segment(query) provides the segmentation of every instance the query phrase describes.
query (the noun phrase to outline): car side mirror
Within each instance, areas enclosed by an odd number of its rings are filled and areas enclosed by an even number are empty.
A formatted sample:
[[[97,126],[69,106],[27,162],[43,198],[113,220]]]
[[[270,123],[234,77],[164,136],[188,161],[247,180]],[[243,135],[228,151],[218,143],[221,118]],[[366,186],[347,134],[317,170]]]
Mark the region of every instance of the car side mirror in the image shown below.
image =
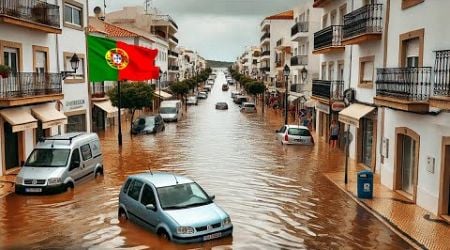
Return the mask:
[[[156,208],[154,204],[149,204],[145,206],[146,208],[146,209],[154,211],[156,210]]]
[[[215,195],[211,195],[209,196],[210,200],[214,200],[215,199]]]

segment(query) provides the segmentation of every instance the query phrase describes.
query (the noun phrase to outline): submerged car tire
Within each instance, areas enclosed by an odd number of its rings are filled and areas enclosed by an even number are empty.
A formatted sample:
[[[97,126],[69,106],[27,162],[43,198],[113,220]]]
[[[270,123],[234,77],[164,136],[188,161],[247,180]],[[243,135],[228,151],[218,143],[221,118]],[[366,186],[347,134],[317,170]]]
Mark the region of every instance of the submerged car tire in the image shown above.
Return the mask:
[[[72,182],[68,182],[66,185],[66,191],[68,192],[72,192],[74,189],[74,184]]]
[[[118,218],[120,222],[124,222],[128,220],[128,217],[124,209],[123,208],[119,208],[118,213]]]
[[[170,237],[168,233],[167,233],[165,229],[159,229],[158,232],[158,236],[162,238],[163,239],[170,241]]]
[[[102,176],[103,176],[103,168],[98,168],[95,172],[95,178]]]

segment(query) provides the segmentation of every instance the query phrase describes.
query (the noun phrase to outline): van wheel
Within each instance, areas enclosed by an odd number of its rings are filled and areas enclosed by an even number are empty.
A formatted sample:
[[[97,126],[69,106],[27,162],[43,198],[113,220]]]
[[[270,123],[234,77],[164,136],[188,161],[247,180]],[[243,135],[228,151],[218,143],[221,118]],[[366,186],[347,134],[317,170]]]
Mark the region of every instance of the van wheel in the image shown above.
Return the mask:
[[[158,232],[158,236],[165,240],[168,240],[169,242],[170,238],[169,235],[164,229],[160,229]]]
[[[120,222],[124,222],[128,220],[127,214],[126,213],[124,209],[123,208],[119,208],[118,213],[118,218]]]
[[[66,184],[66,191],[71,192],[74,190],[74,184],[71,182],[70,182]]]
[[[96,170],[95,174],[95,178],[102,176],[103,176],[103,168],[100,168]]]

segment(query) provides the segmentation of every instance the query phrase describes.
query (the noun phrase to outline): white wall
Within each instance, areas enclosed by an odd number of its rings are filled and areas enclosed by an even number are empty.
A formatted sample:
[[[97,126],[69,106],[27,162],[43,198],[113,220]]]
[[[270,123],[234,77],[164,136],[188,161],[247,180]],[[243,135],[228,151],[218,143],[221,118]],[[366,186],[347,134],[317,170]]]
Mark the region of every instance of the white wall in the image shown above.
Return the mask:
[[[278,73],[275,60],[276,58],[276,49],[275,49],[277,41],[282,38],[289,38],[288,42],[290,42],[291,32],[291,28],[294,24],[294,20],[279,20],[273,19],[275,20],[269,20],[270,24],[270,52],[271,50],[270,59],[270,75],[275,77]]]

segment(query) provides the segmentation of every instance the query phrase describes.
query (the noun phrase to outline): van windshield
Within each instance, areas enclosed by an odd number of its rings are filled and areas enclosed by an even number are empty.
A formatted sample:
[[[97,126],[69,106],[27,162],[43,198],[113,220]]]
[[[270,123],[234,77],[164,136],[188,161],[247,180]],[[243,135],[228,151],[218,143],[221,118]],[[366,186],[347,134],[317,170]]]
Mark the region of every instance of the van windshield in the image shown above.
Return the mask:
[[[160,113],[163,114],[173,114],[177,112],[176,108],[174,107],[161,107],[160,109]]]
[[[30,167],[62,167],[66,166],[69,158],[70,150],[68,149],[34,149],[27,160],[25,166]]]

